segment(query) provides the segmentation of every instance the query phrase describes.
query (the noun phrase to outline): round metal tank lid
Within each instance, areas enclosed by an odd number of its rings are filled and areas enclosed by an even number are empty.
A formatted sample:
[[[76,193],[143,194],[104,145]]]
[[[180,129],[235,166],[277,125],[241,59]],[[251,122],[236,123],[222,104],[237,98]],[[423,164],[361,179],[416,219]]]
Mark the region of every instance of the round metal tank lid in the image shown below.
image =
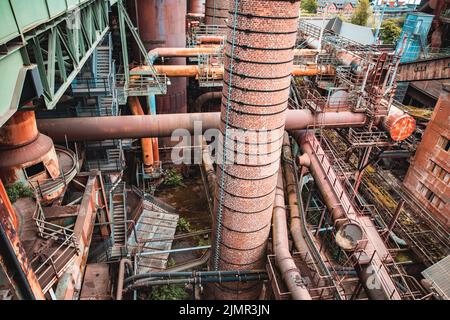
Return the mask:
[[[414,118],[407,114],[400,115],[396,114],[388,116],[390,117],[395,117],[389,126],[389,133],[392,140],[397,141],[401,141],[406,139],[413,134],[416,126],[416,122]]]
[[[340,247],[344,250],[351,250],[355,249],[359,241],[363,239],[363,232],[361,227],[359,224],[352,222],[348,222],[341,226],[336,234],[335,240],[339,247]]]

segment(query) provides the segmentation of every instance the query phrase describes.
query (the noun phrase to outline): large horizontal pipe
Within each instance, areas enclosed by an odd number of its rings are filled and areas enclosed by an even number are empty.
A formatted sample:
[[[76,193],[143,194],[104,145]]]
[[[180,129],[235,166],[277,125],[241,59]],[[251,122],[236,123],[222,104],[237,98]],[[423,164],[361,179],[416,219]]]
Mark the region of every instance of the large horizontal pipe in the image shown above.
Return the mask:
[[[169,77],[197,77],[200,73],[200,68],[196,65],[154,65],[153,67],[158,74],[164,74]],[[294,76],[312,76],[320,74],[334,74],[334,70],[331,65],[317,66],[315,63],[310,65],[303,65],[293,66],[291,73]],[[220,67],[209,67],[203,71],[209,74],[214,74],[217,79],[222,79],[224,71],[224,67],[218,66]],[[148,66],[139,66],[131,70],[131,74],[146,74],[151,72],[151,68]]]
[[[67,139],[67,141],[80,141],[134,138],[157,137],[170,137],[175,129],[185,129],[189,134],[194,134],[194,122],[200,127],[201,133],[208,129],[218,129],[221,121],[219,112],[213,113],[193,113],[167,114],[136,116],[119,116],[76,118],[38,119],[38,128],[40,132],[51,137],[53,140],[63,142]],[[293,130],[304,129],[314,124],[317,126],[336,127],[363,126],[366,122],[366,115],[362,113],[342,112],[331,112],[314,114],[308,110],[288,110],[286,120],[286,130]]]
[[[148,55],[153,63],[155,61],[160,57],[194,57],[200,54],[211,54],[220,53],[223,49],[219,46],[212,47],[205,47],[183,48],[176,48],[166,47],[156,48],[148,52]]]

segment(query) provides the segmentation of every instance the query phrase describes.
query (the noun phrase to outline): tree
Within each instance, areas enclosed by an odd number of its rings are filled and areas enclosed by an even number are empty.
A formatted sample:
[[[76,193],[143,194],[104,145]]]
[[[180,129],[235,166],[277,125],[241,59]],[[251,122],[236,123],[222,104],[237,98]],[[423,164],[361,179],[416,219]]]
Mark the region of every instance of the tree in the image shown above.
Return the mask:
[[[351,19],[351,23],[358,25],[365,26],[367,25],[368,20],[371,15],[371,9],[370,5],[369,0],[359,0],[357,6],[353,15]]]
[[[301,9],[309,13],[317,13],[317,0],[302,0],[301,3]]]
[[[399,25],[398,22],[392,19],[388,19],[383,21],[381,25],[380,36],[384,44],[391,44],[396,43],[396,42],[400,36],[402,29]]]

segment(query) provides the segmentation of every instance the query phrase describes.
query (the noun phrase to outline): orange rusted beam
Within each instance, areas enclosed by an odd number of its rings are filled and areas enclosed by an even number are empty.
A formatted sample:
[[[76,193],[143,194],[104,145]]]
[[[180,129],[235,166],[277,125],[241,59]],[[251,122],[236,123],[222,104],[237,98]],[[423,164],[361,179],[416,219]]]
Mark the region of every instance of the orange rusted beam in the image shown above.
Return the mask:
[[[18,223],[15,212],[8,197],[5,189],[1,180],[0,181],[0,227],[2,235],[2,243],[1,241],[2,250],[11,250],[12,257],[9,257],[0,255],[0,273],[2,268],[6,274],[6,278],[9,280],[15,291],[16,298],[23,299],[28,299],[33,298],[39,300],[44,300],[45,298],[43,292],[29,261],[24,248],[20,240],[17,225]],[[16,259],[16,265],[18,269],[8,270],[7,266],[12,262],[8,259]],[[19,280],[23,284],[19,286]],[[29,293],[26,295],[25,291]],[[30,295],[33,297],[26,297]]]
[[[153,142],[152,138],[142,138],[141,141],[142,150],[142,154],[144,166],[144,171],[148,173],[153,170],[154,160],[154,151]],[[145,115],[139,100],[138,97],[131,96],[133,97],[129,97],[129,105],[133,115]]]

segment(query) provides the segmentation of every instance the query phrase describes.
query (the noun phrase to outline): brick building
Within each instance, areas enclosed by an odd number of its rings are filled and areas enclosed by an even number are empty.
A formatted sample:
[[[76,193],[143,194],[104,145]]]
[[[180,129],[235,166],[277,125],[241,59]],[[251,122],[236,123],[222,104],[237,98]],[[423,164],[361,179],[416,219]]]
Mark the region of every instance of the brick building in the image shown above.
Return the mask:
[[[332,15],[334,14],[338,15],[341,14],[345,16],[350,16],[353,14],[357,4],[357,0],[320,0],[316,3],[318,4],[317,12],[319,13],[323,13]]]
[[[450,131],[450,83],[446,83],[443,87],[440,97],[436,105],[432,116],[425,131],[421,142],[412,161],[404,181],[404,184],[417,198],[436,218],[444,223],[450,229]]]

